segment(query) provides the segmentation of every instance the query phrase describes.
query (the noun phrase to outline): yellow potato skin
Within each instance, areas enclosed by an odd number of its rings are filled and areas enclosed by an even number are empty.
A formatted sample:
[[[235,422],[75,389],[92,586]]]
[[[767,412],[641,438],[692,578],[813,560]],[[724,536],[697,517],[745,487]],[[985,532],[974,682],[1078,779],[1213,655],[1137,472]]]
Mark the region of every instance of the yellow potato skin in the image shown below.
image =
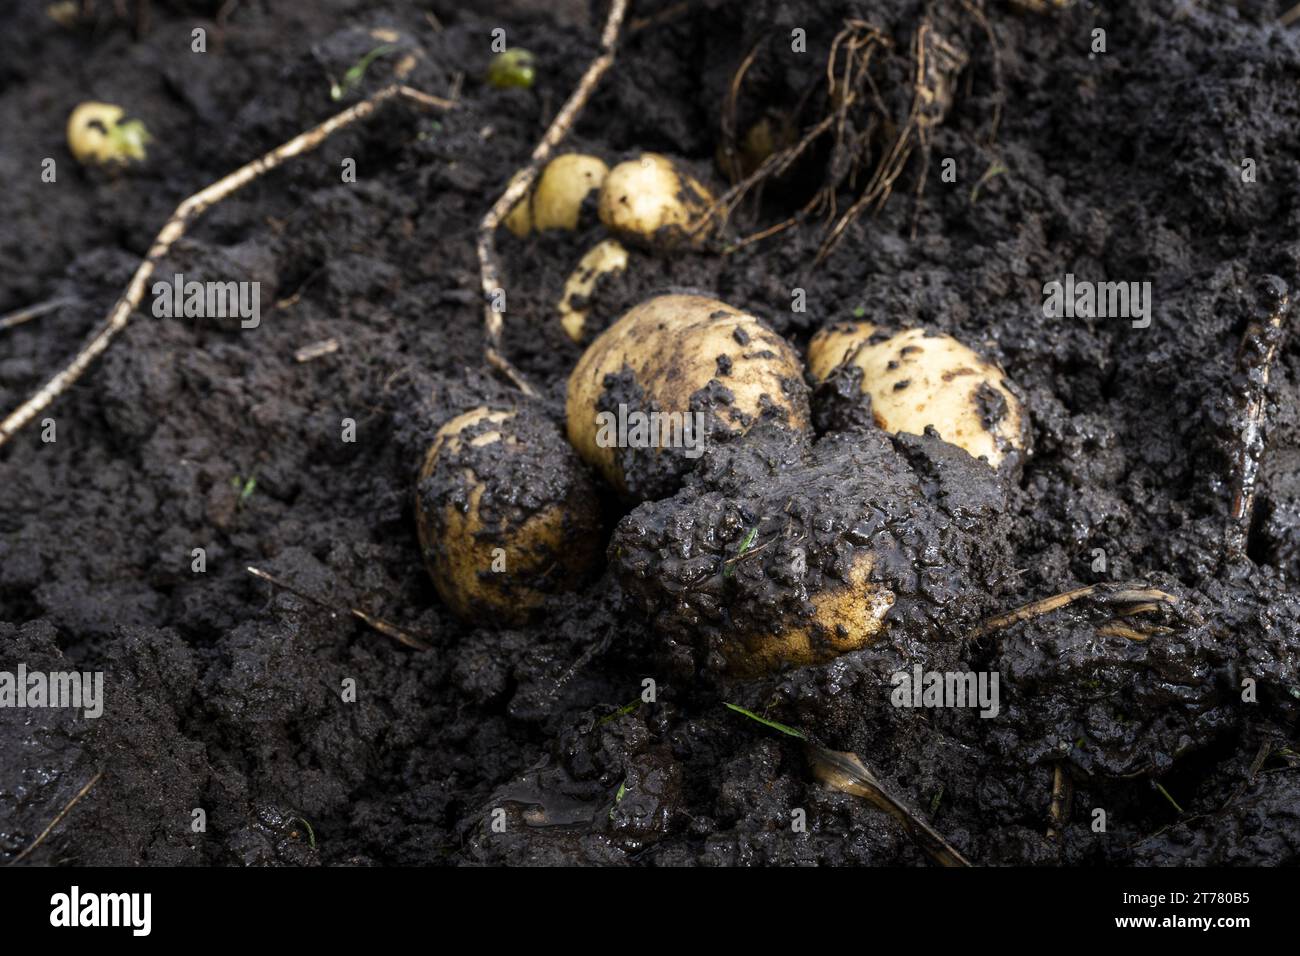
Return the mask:
[[[532,231],[533,225],[531,205],[532,196],[531,192],[526,194],[515,206],[505,218],[504,224],[510,232],[519,238],[524,238]],[[511,186],[523,177],[523,172],[515,174],[511,180]]]
[[[628,263],[628,252],[616,239],[606,239],[597,244],[583,256],[566,282],[563,295],[557,307],[564,331],[575,342],[581,342],[585,334],[585,326],[588,310],[575,304],[577,300],[590,296],[600,276],[607,273],[624,271]]]
[[[578,363],[568,381],[566,411],[568,438],[584,460],[598,469],[613,486],[625,495],[629,489],[616,459],[616,449],[597,445],[598,407],[606,376],[630,369],[648,405],[661,412],[689,412],[691,396],[715,379],[732,393],[734,402],[719,411],[732,434],[740,434],[764,412],[763,399],[786,412],[788,425],[801,430],[811,427],[805,394],[799,390],[792,399],[786,383],[802,381],[802,367],[797,354],[787,342],[752,316],[713,298],[695,295],[672,294],[654,297],[634,307],[593,341]],[[731,365],[726,376],[719,374],[720,356]]]
[[[750,633],[730,640],[724,650],[727,671],[738,676],[757,676],[789,668],[824,663],[839,656],[874,644],[883,635],[887,615],[895,602],[895,595],[888,587],[870,581],[869,576],[874,563],[870,552],[861,552],[854,558],[845,582],[822,590],[810,598],[811,616],[789,620],[780,633]]]
[[[666,249],[682,244],[697,244],[703,241],[703,230],[697,233],[693,230],[714,200],[712,195],[699,181],[679,170],[671,160],[659,154],[643,153],[639,158],[618,164],[610,170],[601,188],[598,209],[599,218],[606,227],[619,236],[648,246]]]
[[[485,496],[493,494],[490,480],[484,480],[470,468],[463,468],[459,479],[466,492],[467,507],[451,502],[431,510],[417,491],[416,510],[418,534],[427,571],[444,603],[465,622],[516,625],[526,622],[555,586],[577,586],[595,564],[603,547],[598,503],[588,480],[573,484],[565,500],[553,502],[520,521],[510,508],[502,508],[496,524],[488,526],[484,517]],[[462,450],[465,431],[484,422],[491,426],[468,439],[469,446],[477,449],[503,442],[513,454],[542,454],[546,450],[526,447],[510,429],[516,413],[480,407],[455,417],[437,431],[419,474],[422,482]],[[504,550],[505,572],[493,572],[494,549]],[[557,434],[557,449],[567,452]],[[554,586],[540,587],[543,578]]]
[[[598,157],[580,154],[567,154],[555,158],[547,165],[534,189],[532,203],[533,227],[538,230],[557,229],[573,230],[577,227],[582,204],[589,193],[600,189],[609,171],[607,164]]]
[[[573,230],[577,228],[583,202],[590,193],[600,189],[609,171],[607,164],[596,156],[572,153],[556,157],[545,167],[531,191],[507,216],[505,224],[510,231],[521,238],[533,230],[542,231],[553,229]]]
[[[997,468],[1009,454],[1026,449],[1028,442],[1028,420],[1020,400],[1007,385],[1003,370],[951,336],[927,334],[924,329],[908,329],[876,342],[869,341],[877,328],[869,322],[834,325],[816,334],[810,344],[808,354],[809,373],[819,383],[844,364],[862,369],[861,390],[871,398],[874,419],[882,429],[895,433],[923,434],[926,427],[932,425],[943,439]],[[991,423],[982,416],[979,392],[982,386],[994,390],[1005,403],[1005,415]]]

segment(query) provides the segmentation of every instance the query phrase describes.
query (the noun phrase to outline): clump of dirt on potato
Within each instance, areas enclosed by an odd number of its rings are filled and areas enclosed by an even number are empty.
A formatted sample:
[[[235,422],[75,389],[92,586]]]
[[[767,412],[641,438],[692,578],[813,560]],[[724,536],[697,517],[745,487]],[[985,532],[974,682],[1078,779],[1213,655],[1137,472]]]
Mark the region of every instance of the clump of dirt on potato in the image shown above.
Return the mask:
[[[816,443],[781,430],[751,433],[746,441],[717,452],[674,497],[637,506],[618,526],[609,548],[624,586],[673,650],[712,670],[752,674],[815,663],[888,639],[923,649],[926,642],[954,641],[992,606],[992,596],[1004,588],[1012,572],[1006,555],[1006,491],[984,465],[931,436],[903,436],[895,442],[876,428],[827,435]]]
[[[566,407],[568,437],[583,458],[599,470],[617,491],[632,499],[653,498],[670,492],[685,473],[713,448],[743,434],[764,418],[775,418],[793,430],[807,430],[811,421],[800,359],[789,344],[753,316],[707,296],[674,294],[653,297],[632,309],[591,344],[569,376]]]
[[[944,439],[996,467],[1008,460],[1013,466],[1022,463],[1029,444],[1030,424],[1019,395],[1002,370],[951,336],[913,329],[891,334],[868,322],[834,324],[815,334],[808,347],[809,375],[825,393],[841,397],[857,388],[862,401],[869,403],[871,417],[880,428],[893,433],[921,434],[931,427]],[[837,382],[824,389],[832,377],[851,376],[852,384],[847,389]]]

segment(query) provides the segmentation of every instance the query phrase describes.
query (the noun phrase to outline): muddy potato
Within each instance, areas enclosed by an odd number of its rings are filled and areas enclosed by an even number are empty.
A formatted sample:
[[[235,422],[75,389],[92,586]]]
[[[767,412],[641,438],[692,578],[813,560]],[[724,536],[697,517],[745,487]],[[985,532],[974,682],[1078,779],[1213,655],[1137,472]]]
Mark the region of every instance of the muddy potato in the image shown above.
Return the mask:
[[[589,194],[600,189],[609,170],[606,162],[594,156],[574,153],[555,157],[543,170],[528,196],[517,205],[506,218],[505,224],[516,236],[523,237],[533,230],[542,231],[553,229],[573,230],[577,228],[583,203]]]
[[[775,418],[794,430],[807,430],[810,423],[807,393],[798,356],[786,342],[755,318],[718,300],[698,295],[671,294],[653,297],[630,310],[590,344],[569,378],[566,407],[568,437],[581,456],[625,496],[638,499],[670,493],[708,447],[744,433],[762,418]]]
[[[836,373],[857,376],[861,393],[869,397],[875,422],[888,432],[922,434],[929,425],[944,439],[996,468],[1009,456],[1022,454],[1028,445],[1028,420],[1021,402],[1000,368],[951,336],[911,329],[888,336],[869,322],[835,324],[813,337],[808,350],[809,373],[820,384]]]
[[[424,460],[417,487],[416,506],[419,538],[426,567],[442,599],[458,616],[472,623],[518,624],[527,619],[548,594],[579,586],[599,560],[603,545],[598,497],[593,482],[553,424],[533,410],[502,410],[480,407],[454,418],[438,430]]]
[[[637,159],[620,163],[611,169],[601,188],[598,211],[601,222],[620,237],[654,248],[667,249],[684,244],[694,244],[703,240],[703,229],[696,233],[695,228],[714,199],[701,183],[681,170],[668,158],[655,153],[644,153]]]
[[[936,660],[942,646],[957,647],[960,637],[998,605],[993,589],[1013,573],[1007,541],[1006,487],[994,471],[932,435],[891,437],[868,425],[824,437],[814,444],[765,426],[714,454],[673,497],[641,504],[619,522],[608,550],[624,590],[681,669],[698,668],[746,677],[820,663],[888,641],[906,657]]]
[[[606,239],[596,245],[584,255],[566,282],[563,294],[557,308],[565,332],[574,342],[581,342],[585,335],[585,326],[588,313],[585,301],[591,294],[602,275],[624,271],[628,263],[628,252],[617,240]]]

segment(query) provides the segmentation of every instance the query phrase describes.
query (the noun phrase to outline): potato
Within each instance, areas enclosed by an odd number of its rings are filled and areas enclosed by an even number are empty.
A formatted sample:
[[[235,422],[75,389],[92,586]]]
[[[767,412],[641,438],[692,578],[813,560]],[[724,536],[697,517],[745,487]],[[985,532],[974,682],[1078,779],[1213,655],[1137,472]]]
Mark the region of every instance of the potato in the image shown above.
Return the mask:
[[[533,86],[536,75],[536,58],[531,52],[520,48],[515,48],[500,52],[490,61],[486,79],[490,87],[497,89],[522,88],[527,89]]]
[[[506,218],[505,224],[516,236],[523,237],[533,230],[543,231],[553,229],[573,230],[577,228],[583,203],[590,193],[600,189],[609,171],[607,164],[596,156],[574,153],[559,156],[551,160],[542,172],[529,195],[517,205]]]
[[[617,240],[606,239],[596,245],[584,255],[566,282],[563,295],[557,307],[564,330],[574,342],[580,342],[584,337],[586,320],[588,312],[585,301],[591,294],[600,276],[608,273],[624,271],[628,262],[628,252]]]
[[[695,244],[703,240],[703,231],[697,234],[693,230],[714,200],[705,187],[692,177],[678,170],[671,160],[659,154],[645,153],[638,159],[620,163],[610,170],[601,189],[598,208],[599,218],[606,227],[621,237],[653,247],[667,249],[682,244]]]
[[[718,300],[698,295],[671,294],[653,297],[630,310],[591,344],[569,377],[566,408],[568,437],[580,454],[626,497],[641,499],[671,492],[711,442],[725,441],[746,431],[762,418],[776,418],[793,429],[808,430],[810,423],[807,392],[798,355],[786,342],[755,318]]]
[[[498,410],[481,406],[456,417],[439,429],[426,455],[417,487],[416,513],[422,553],[432,581],[447,606],[469,623],[523,624],[548,595],[579,586],[597,564],[603,551],[602,521],[597,489],[579,460],[551,422],[533,410]]]
[[[1028,446],[1028,420],[1020,400],[1002,370],[951,336],[913,329],[889,335],[867,322],[834,324],[818,333],[809,344],[808,364],[811,377],[820,384],[834,374],[860,375],[860,392],[870,397],[872,413],[878,426],[892,433],[923,434],[927,426],[933,426],[942,438],[996,468],[1010,456],[1020,456]]]
[[[101,102],[87,101],[78,105],[69,116],[66,131],[68,146],[75,158],[83,164],[113,164],[124,165],[132,161],[143,161],[146,157],[145,147],[151,138],[140,120],[122,121],[125,112],[121,106]]]
[[[868,552],[856,555],[844,582],[835,582],[808,598],[810,613],[807,617],[787,617],[771,630],[748,630],[730,636],[723,644],[727,668],[732,673],[749,676],[777,671],[783,668],[823,663],[843,654],[871,646],[883,636],[888,615],[896,600],[896,595],[888,586],[870,581],[874,560]]]
[[[657,635],[671,668],[680,672],[702,669],[741,676],[819,664],[884,642],[908,658],[935,659],[937,642],[950,646],[1002,603],[995,590],[1015,573],[1014,551],[1007,543],[1013,523],[1007,504],[1009,482],[982,462],[933,435],[893,437],[871,426],[831,433],[814,442],[799,433],[763,425],[746,440],[725,445],[673,496],[639,504],[618,521],[608,550],[612,569],[638,619]]]

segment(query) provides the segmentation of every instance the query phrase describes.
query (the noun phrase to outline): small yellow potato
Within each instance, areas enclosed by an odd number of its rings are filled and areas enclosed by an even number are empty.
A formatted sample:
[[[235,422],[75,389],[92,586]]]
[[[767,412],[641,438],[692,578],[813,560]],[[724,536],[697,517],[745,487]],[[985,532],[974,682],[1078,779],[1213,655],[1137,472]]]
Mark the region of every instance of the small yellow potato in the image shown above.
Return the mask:
[[[438,430],[423,462],[416,493],[416,513],[419,538],[426,568],[439,594],[450,609],[468,623],[514,625],[527,621],[548,595],[580,586],[601,558],[604,546],[600,505],[596,488],[580,461],[552,423],[535,411],[492,409],[484,405],[455,417]]]
[[[504,221],[505,226],[517,237],[522,238],[528,235],[532,230],[531,192],[515,205]],[[515,173],[511,180],[511,186],[524,176],[523,171]]]
[[[87,101],[78,105],[69,116],[66,132],[69,148],[76,159],[83,164],[113,164],[124,165],[131,161],[143,161],[146,156],[145,148],[151,137],[140,120],[121,122],[125,112],[122,107],[106,103]]]
[[[819,332],[809,344],[808,364],[811,377],[818,383],[837,373],[861,374],[860,389],[870,398],[873,417],[880,428],[893,433],[923,434],[932,425],[943,439],[997,468],[1009,455],[1024,451],[1028,443],[1028,417],[1001,369],[951,336],[912,329],[887,336],[869,322],[836,324]]]
[[[620,163],[610,170],[601,189],[598,210],[601,222],[618,236],[665,250],[684,243],[697,244],[703,240],[703,230],[695,230],[714,198],[701,183],[676,167],[667,157],[652,153],[644,153],[637,159]]]
[[[764,416],[775,418],[791,428],[805,430],[811,426],[807,392],[798,355],[788,343],[754,317],[711,297],[670,293],[654,297],[634,307],[593,341],[577,364],[568,382],[566,409],[568,437],[581,456],[625,496],[639,500],[670,492],[705,450],[705,443],[742,435]],[[649,418],[647,432],[635,430]]]
[[[597,244],[583,256],[565,284],[563,295],[557,307],[564,330],[574,342],[581,342],[585,334],[585,325],[588,313],[585,301],[592,293],[600,276],[610,273],[624,271],[628,263],[628,251],[615,239],[606,239]]]
[[[589,194],[600,189],[609,171],[607,164],[596,156],[573,153],[554,157],[543,170],[528,196],[517,204],[505,220],[506,225],[516,236],[523,237],[533,230],[543,231],[551,229],[573,230],[577,228],[583,203]]]

